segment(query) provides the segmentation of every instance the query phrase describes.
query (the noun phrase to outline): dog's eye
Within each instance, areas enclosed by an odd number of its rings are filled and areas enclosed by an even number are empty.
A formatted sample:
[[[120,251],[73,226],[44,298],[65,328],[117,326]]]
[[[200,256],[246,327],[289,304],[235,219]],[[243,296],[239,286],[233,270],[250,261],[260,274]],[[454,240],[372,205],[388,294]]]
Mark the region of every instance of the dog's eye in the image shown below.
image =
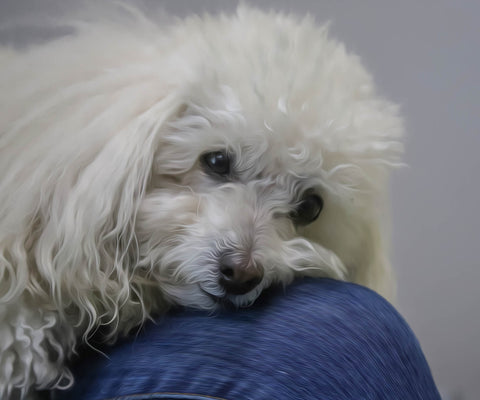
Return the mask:
[[[291,214],[291,218],[292,218],[296,225],[307,225],[311,223],[317,219],[323,207],[323,199],[319,195],[311,193],[306,193],[302,199],[297,205],[295,209]]]
[[[228,175],[230,172],[230,161],[229,157],[227,153],[223,151],[216,151],[214,152],[210,152],[203,155],[201,159],[203,164],[209,171],[219,175]]]

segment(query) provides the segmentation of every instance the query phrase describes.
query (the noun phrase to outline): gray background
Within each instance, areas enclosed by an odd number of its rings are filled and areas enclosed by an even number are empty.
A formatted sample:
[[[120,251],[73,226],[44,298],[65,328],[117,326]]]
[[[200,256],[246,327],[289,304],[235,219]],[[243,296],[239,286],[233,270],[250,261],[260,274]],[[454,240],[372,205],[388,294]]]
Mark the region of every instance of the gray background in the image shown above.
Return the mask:
[[[480,270],[479,266],[480,228],[479,206],[480,138],[477,118],[480,110],[480,81],[479,28],[480,2],[436,0],[424,1],[323,1],[307,0],[285,1],[263,0],[249,2],[261,7],[289,11],[299,14],[312,13],[319,22],[332,21],[331,34],[347,43],[348,48],[360,55],[375,77],[381,93],[402,105],[407,124],[407,150],[405,160],[409,167],[395,172],[392,185],[393,203],[393,260],[399,280],[399,308],[416,333],[430,363],[435,379],[445,398],[455,400],[480,400]],[[0,0],[0,40],[23,43],[44,38],[51,33],[37,30],[13,29],[9,21],[15,18],[51,13],[59,8],[60,2],[49,0]],[[237,1],[205,0],[150,1],[144,2],[149,6],[162,5],[169,12],[178,15],[203,11],[234,10]],[[61,2],[62,7],[67,7],[71,0]]]

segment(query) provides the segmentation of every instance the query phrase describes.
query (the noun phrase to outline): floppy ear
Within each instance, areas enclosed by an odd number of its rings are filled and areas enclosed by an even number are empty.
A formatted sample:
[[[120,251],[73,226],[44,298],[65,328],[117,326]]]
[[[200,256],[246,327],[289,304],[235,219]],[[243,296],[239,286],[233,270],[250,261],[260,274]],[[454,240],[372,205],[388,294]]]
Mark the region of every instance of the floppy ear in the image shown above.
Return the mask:
[[[369,287],[390,300],[394,299],[395,292],[391,267],[389,261],[388,218],[386,212],[381,211],[384,204],[380,201],[370,205],[373,200],[368,200],[363,207],[350,210],[348,202],[344,205],[346,196],[334,197],[327,197],[325,210],[316,222],[305,229],[306,236],[332,251],[341,259],[347,270],[346,280]]]
[[[48,221],[38,241],[36,259],[43,278],[48,280],[57,306],[60,312],[73,304],[79,311],[77,324],[86,325],[87,333],[99,323],[112,324],[113,330],[121,318],[123,329],[141,322],[151,305],[144,304],[132,284],[132,272],[138,256],[134,226],[137,211],[150,179],[153,158],[166,124],[182,107],[177,95],[173,94],[165,97],[145,112],[133,119],[122,129],[114,134],[90,163],[81,170],[76,183],[68,192],[63,204],[57,204],[58,208]],[[121,315],[123,309],[129,310],[130,315]]]
[[[363,232],[360,245],[361,249],[361,255],[356,269],[354,278],[355,282],[371,288],[391,302],[394,302],[396,297],[396,291],[394,275],[389,259],[389,233],[385,215],[373,215],[361,223],[360,231]]]
[[[365,165],[362,169],[347,164],[334,175],[336,185],[333,190],[324,192],[325,206],[317,221],[306,229],[306,233],[320,244],[334,252],[343,262],[347,270],[347,280],[369,287],[390,300],[394,300],[395,294],[393,274],[389,260],[389,235],[390,231],[389,200],[387,181],[389,173],[387,168],[370,163]],[[349,181],[354,183],[353,188],[348,185]]]
[[[379,109],[366,113],[361,131],[366,133],[365,137],[360,134],[358,145],[361,150],[357,156],[357,164],[361,166],[360,188],[359,197],[364,193],[366,197],[362,208],[357,211],[358,225],[357,235],[360,246],[358,264],[354,272],[354,281],[369,287],[376,291],[387,299],[394,302],[396,293],[394,273],[390,263],[390,209],[389,182],[391,170],[405,165],[400,161],[403,151],[402,137],[404,129],[402,120],[398,115],[398,108],[383,101]]]

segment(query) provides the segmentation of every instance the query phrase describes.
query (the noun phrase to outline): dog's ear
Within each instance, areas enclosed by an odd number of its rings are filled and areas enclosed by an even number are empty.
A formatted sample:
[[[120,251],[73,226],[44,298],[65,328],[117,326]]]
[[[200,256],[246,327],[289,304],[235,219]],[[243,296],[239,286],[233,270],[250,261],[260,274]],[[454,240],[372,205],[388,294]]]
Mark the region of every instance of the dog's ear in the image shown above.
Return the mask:
[[[360,239],[360,246],[361,252],[354,273],[354,281],[373,289],[388,300],[394,302],[396,297],[396,291],[394,275],[390,262],[389,235],[389,224],[387,221],[386,213],[372,215],[360,222],[362,235]]]
[[[386,201],[378,191],[376,195],[372,195],[360,206],[353,208],[345,195],[337,197],[333,195],[326,198],[326,206],[319,219],[305,229],[304,235],[335,253],[343,263],[347,271],[345,279],[368,287],[390,300],[395,300],[395,291],[393,274],[389,260],[389,220]]]
[[[183,107],[177,95],[173,94],[163,98],[145,112],[129,121],[121,131],[115,132],[92,161],[81,170],[76,183],[66,194],[65,203],[59,205],[55,222],[49,221],[47,229],[56,229],[49,235],[42,235],[39,240],[37,259],[48,260],[42,267],[52,269],[45,275],[50,281],[59,310],[64,309],[69,304],[58,304],[67,301],[74,302],[80,311],[78,323],[87,324],[87,332],[99,323],[118,323],[121,305],[131,305],[137,302],[137,307],[126,307],[126,309],[139,309],[138,315],[133,315],[132,325],[141,322],[143,306],[141,298],[133,293],[131,282],[133,269],[136,264],[138,252],[134,228],[137,210],[147,187],[151,172],[153,159],[166,125]]]

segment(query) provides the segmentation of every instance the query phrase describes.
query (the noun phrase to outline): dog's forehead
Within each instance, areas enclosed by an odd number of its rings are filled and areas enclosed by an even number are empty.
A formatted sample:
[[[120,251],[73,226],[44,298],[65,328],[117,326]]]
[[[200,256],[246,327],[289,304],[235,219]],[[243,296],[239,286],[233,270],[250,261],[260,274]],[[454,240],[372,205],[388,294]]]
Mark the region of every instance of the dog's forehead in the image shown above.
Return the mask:
[[[260,106],[254,107],[245,107],[240,104],[228,88],[224,87],[223,90],[229,92],[227,97],[223,95],[218,95],[216,104],[207,104],[191,103],[182,117],[176,124],[177,135],[189,137],[182,143],[188,143],[189,149],[197,149],[198,154],[206,152],[225,149],[230,152],[241,169],[247,169],[255,165],[257,171],[261,170],[265,173],[272,169],[272,173],[281,174],[288,172],[300,176],[309,176],[317,174],[323,162],[324,154],[327,150],[320,131],[318,127],[306,126],[305,121],[295,115],[291,115],[285,111],[284,99],[279,99],[278,107],[274,109]]]
[[[227,85],[220,85],[215,88],[210,87],[204,91],[197,89],[190,91],[198,96],[190,98],[182,118],[184,124],[178,128],[190,136],[186,142],[202,151],[226,149],[234,153],[239,163],[256,163],[259,168],[261,164],[267,169],[273,169],[277,174],[286,171],[299,176],[314,176],[319,173],[325,161],[329,161],[331,153],[338,151],[339,137],[329,132],[332,122],[311,107],[315,105],[309,103],[308,95],[292,97],[281,95],[268,102],[259,94],[248,96]]]

